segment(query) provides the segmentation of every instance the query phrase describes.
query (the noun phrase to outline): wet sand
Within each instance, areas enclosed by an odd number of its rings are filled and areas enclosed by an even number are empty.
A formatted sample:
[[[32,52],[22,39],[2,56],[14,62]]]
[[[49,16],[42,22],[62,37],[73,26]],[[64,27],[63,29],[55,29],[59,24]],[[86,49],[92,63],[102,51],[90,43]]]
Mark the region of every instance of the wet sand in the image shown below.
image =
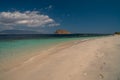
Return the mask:
[[[109,37],[105,37],[93,39],[82,41],[78,41],[70,42],[59,45],[58,45],[40,53],[40,55],[35,56],[30,59],[22,64],[22,65],[15,68],[4,73],[0,75],[0,80],[120,80],[120,40],[120,36],[111,36]]]

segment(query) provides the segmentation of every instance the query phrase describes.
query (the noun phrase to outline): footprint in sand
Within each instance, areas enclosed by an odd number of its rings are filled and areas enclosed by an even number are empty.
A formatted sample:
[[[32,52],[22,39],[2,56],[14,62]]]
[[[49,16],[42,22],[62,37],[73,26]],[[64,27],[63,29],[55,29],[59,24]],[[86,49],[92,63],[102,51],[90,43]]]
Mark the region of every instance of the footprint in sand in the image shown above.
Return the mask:
[[[100,79],[103,79],[104,78],[103,74],[100,73],[99,76]]]

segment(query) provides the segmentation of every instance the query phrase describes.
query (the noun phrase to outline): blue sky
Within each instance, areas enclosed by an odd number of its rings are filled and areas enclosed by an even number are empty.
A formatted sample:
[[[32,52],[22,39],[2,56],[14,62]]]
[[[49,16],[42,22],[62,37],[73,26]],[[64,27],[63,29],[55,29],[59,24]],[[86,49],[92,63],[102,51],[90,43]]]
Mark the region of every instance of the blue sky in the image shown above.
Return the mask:
[[[73,33],[112,33],[116,31],[120,31],[120,0],[0,0],[0,28],[1,30],[14,29],[33,30],[39,31],[45,33],[52,33],[57,29],[65,29],[70,31]],[[25,18],[26,16],[27,18],[27,19]],[[37,18],[35,17],[38,16]],[[23,16],[24,14],[24,18]]]

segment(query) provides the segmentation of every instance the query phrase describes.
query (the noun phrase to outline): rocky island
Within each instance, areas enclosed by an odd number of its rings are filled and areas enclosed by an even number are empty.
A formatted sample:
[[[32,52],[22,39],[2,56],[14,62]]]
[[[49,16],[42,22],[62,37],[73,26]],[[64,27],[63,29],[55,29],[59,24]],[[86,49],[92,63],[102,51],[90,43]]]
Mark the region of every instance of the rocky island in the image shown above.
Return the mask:
[[[55,34],[72,34],[70,32],[66,30],[59,29],[55,31]]]

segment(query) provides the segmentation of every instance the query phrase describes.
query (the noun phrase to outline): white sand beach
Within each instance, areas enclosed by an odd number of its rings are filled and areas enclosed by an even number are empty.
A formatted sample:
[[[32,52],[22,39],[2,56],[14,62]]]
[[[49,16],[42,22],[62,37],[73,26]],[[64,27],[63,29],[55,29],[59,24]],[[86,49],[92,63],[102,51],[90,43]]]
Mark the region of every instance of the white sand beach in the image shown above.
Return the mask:
[[[56,46],[40,53],[40,55],[34,57],[23,63],[22,65],[15,68],[11,70],[0,75],[0,80],[120,80],[120,36],[111,36],[107,37],[104,37],[93,39],[82,41],[76,41],[70,42]]]

